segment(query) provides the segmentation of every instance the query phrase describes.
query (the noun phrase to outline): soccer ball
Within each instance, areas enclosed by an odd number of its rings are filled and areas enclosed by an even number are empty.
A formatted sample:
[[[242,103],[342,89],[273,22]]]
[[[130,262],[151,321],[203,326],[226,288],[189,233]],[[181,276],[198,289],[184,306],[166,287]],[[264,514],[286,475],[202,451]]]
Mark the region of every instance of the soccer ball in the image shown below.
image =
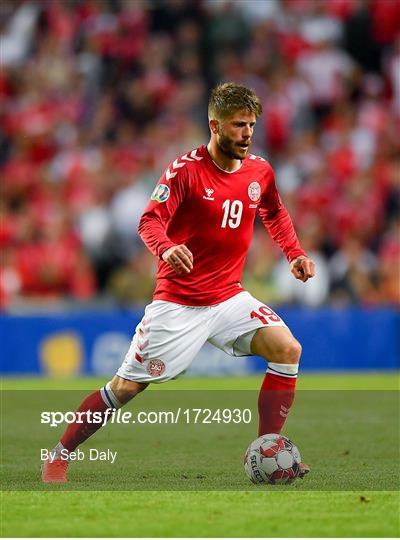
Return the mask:
[[[298,449],[287,437],[277,434],[267,434],[261,436],[252,442],[246,451],[244,459],[244,467],[246,474],[251,481],[256,484],[262,483],[275,484],[290,484],[299,476],[301,457]]]

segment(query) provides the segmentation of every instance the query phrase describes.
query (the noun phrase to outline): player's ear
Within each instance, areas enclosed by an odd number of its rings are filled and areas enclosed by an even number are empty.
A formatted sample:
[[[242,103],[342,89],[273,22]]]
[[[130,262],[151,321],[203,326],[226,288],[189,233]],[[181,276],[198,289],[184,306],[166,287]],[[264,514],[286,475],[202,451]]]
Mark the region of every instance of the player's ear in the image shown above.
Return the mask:
[[[218,129],[219,125],[218,120],[214,119],[210,119],[209,121],[209,125],[210,129],[213,134],[217,134],[218,133]]]

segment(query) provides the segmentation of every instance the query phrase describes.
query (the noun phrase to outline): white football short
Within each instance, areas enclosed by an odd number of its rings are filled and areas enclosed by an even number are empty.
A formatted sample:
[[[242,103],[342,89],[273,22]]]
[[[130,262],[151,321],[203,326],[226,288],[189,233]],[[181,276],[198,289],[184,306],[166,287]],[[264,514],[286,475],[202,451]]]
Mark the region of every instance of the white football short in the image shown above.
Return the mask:
[[[116,375],[126,379],[139,382],[161,383],[176,377],[187,369],[203,345],[207,341],[232,356],[251,356],[250,345],[255,332],[261,327],[286,326],[284,322],[272,309],[253,297],[250,293],[244,291],[221,303],[208,307],[191,307],[157,299],[146,307],[144,316],[137,327],[128,352]]]

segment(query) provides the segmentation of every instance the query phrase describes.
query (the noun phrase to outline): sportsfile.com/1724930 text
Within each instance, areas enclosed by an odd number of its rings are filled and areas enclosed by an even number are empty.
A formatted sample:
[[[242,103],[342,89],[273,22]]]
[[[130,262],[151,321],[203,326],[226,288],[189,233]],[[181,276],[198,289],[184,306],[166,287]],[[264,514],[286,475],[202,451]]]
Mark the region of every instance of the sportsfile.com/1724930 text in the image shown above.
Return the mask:
[[[57,411],[42,411],[40,419],[41,423],[54,427],[64,423],[88,423],[105,425],[106,423],[125,424],[175,424],[179,423],[194,424],[228,424],[232,423],[237,424],[243,423],[248,424],[252,422],[252,413],[250,409],[230,408],[218,408],[214,409],[204,408],[182,408],[180,407],[175,410],[163,411],[128,411],[109,409],[102,413],[95,411],[76,412],[70,411],[65,412]]]

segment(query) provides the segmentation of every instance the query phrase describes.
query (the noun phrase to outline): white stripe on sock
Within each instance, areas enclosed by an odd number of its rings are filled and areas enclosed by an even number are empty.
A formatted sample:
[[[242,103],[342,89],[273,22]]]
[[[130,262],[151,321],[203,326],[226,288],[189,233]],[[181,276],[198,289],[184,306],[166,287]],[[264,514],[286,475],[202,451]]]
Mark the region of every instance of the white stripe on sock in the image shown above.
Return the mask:
[[[100,394],[105,404],[111,409],[115,408],[114,407],[114,406],[110,401],[106,395],[106,394],[104,391],[104,387],[102,388],[100,388]]]
[[[122,405],[116,397],[112,390],[110,386],[110,382],[108,382],[100,391],[103,399],[105,403],[109,405],[112,408],[118,409],[122,407]]]
[[[283,377],[292,378],[296,378],[298,373],[298,364],[281,364],[268,362],[268,368],[266,372],[279,375]]]

